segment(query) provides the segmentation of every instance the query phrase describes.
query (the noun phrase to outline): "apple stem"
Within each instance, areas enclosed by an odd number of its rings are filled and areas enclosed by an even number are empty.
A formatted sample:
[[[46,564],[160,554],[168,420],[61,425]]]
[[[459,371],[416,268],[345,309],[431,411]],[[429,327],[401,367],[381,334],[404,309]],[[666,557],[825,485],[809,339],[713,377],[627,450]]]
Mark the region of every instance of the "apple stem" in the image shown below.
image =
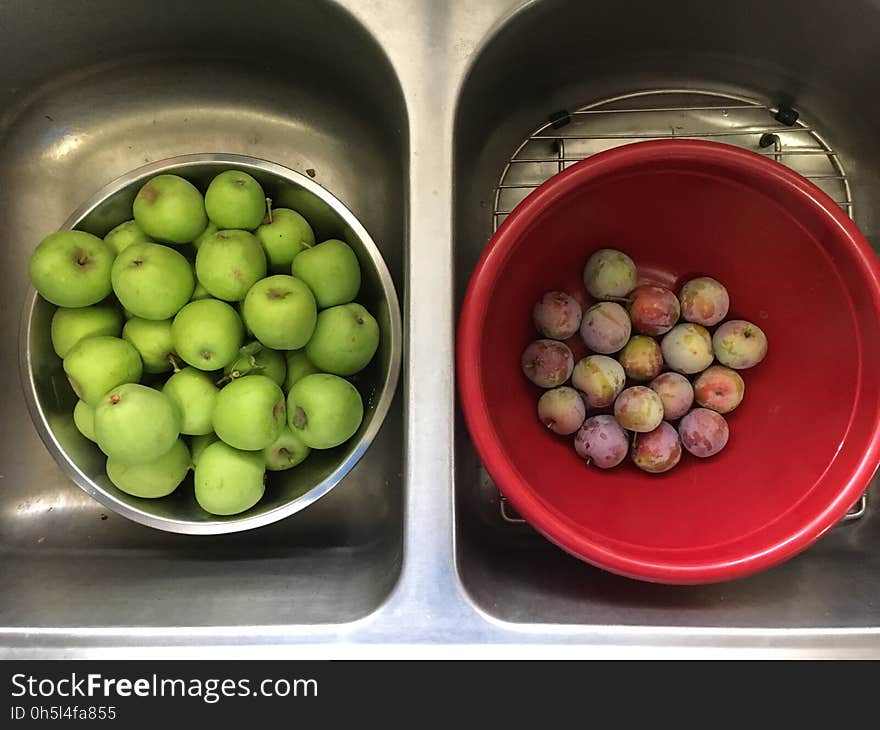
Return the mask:
[[[172,366],[174,374],[181,372],[180,363],[179,359],[175,355],[174,353],[169,353],[167,357],[168,360]]]
[[[270,225],[273,221],[272,212],[272,200],[270,197],[266,197],[267,211],[267,215]]]

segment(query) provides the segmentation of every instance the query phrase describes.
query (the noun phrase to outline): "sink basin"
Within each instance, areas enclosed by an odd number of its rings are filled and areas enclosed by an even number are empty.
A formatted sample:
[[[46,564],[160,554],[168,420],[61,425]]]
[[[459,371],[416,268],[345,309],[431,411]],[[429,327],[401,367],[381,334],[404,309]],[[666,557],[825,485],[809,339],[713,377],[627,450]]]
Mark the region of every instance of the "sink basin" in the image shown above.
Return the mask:
[[[124,0],[84,0],[71,4],[16,0],[5,3],[0,35],[0,252],[8,283],[0,292],[3,367],[14,372],[28,253],[100,186],[131,169],[176,154],[223,151],[271,160],[309,175],[342,200],[375,239],[403,298],[404,336],[403,380],[389,415],[367,455],[336,489],[303,512],[259,530],[217,538],[164,534],[113,516],[63,477],[32,428],[14,373],[3,403],[0,468],[0,657],[168,655],[191,657],[423,656],[468,646],[500,656],[523,655],[522,648],[567,656],[642,655],[880,656],[880,509],[870,502],[864,517],[836,528],[806,553],[778,568],[743,581],[704,588],[666,588],[622,580],[572,559],[524,526],[501,518],[498,493],[482,470],[456,409],[453,346],[457,308],[475,262],[494,229],[497,186],[512,155],[551,115],[643,91],[702,91],[750,100],[764,109],[789,104],[834,152],[849,185],[826,177],[875,246],[880,240],[880,140],[876,138],[879,7],[874,0],[830,4],[811,0],[726,4],[682,0],[673,11],[646,0],[619,9],[601,0],[410,0],[403,23],[399,3],[326,0],[295,2],[200,0],[178,4],[171,24],[160,6]]]
[[[784,163],[812,176],[849,210],[876,246],[880,239],[874,204],[880,192],[880,149],[862,108],[866,79],[858,67],[875,54],[864,31],[866,20],[880,21],[862,2],[832,11],[813,2],[809,24],[799,25],[803,12],[789,13],[785,5],[683,3],[673,13],[645,2],[642,12],[583,3],[550,0],[530,5],[508,21],[483,48],[463,86],[455,125],[455,242],[456,290],[459,304],[476,261],[497,223],[540,180],[597,150],[650,137],[701,136],[775,155]],[[748,628],[870,627],[880,625],[880,523],[870,504],[862,519],[837,527],[807,553],[779,567],[750,578],[716,586],[672,587],[642,584],[602,572],[563,553],[524,524],[503,518],[498,492],[479,463],[461,418],[456,429],[456,555],[459,578],[472,600],[489,615],[516,624],[546,624]],[[820,58],[829,29],[849,41],[839,64],[822,64]],[[779,107],[794,107],[801,116],[793,128],[773,118]],[[782,139],[760,147],[761,125]]]
[[[105,183],[150,161],[192,152],[240,153],[274,161],[309,175],[340,198],[370,231],[402,292],[405,244],[405,117],[399,84],[383,53],[350,15],[330,3],[300,4],[253,3],[247,19],[207,3],[188,3],[179,9],[172,32],[159,11],[138,12],[137,29],[124,3],[108,1],[81,4],[74,25],[25,3],[0,33],[8,96],[0,101],[0,216],[5,222],[0,248],[10,279],[2,294],[3,368],[15,370],[15,323],[24,302],[27,258],[32,247]],[[0,428],[5,443],[0,494],[0,569],[7,581],[0,604],[0,624],[7,626],[194,626],[335,623],[355,620],[373,611],[392,590],[400,571],[402,523],[402,410],[399,396],[370,451],[335,491],[306,510],[278,524],[242,534],[208,538],[166,534],[118,517],[69,483],[38,439],[18,388],[10,388]],[[66,24],[59,50],[49,55],[39,50],[50,23]],[[330,41],[314,49],[308,38],[322,26],[335,29]],[[341,62],[348,53],[359,57],[356,66]],[[33,59],[24,65],[12,57]]]

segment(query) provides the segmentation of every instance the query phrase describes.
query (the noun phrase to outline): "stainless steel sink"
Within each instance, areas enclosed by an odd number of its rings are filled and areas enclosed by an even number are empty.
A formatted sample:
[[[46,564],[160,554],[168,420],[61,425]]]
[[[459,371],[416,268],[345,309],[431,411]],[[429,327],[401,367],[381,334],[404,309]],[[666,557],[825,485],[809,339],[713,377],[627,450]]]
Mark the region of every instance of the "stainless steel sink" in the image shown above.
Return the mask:
[[[2,249],[6,271],[16,272],[3,292],[3,366],[14,370],[15,321],[22,307],[25,264],[31,247],[95,190],[127,170],[184,152],[234,152],[276,161],[309,175],[342,198],[372,233],[402,292],[406,205],[406,125],[399,83],[376,42],[344,11],[327,4],[278,12],[277,4],[255,3],[245,17],[234,17],[184,3],[171,32],[162,13],[132,15],[123,3],[81,3],[76,21],[56,16],[28,2],[5,8],[4,62],[28,76],[3,85],[19,88],[0,104],[5,111],[0,158],[0,209],[6,224]],[[268,624],[352,621],[375,610],[392,589],[400,569],[402,522],[402,400],[400,396],[375,445],[338,491],[291,520],[246,534],[204,539],[165,534],[122,519],[75,489],[55,466],[33,431],[17,387],[6,402],[2,428],[5,439],[1,517],[2,561],[9,588],[0,602],[0,623],[10,626],[135,626]],[[48,55],[39,49],[49,24],[66,23],[61,51]],[[315,28],[334,28],[326,43],[309,40]],[[342,62],[353,55],[359,64]]]
[[[453,339],[458,306],[475,262],[493,229],[497,187],[512,154],[552,114],[647,90],[704,91],[752,100],[764,107],[792,106],[834,152],[847,179],[854,217],[873,242],[880,243],[880,142],[875,133],[880,1],[840,3],[811,0],[722,4],[683,0],[673,12],[648,1],[619,4],[565,0],[410,1],[405,9],[392,0],[249,3],[191,2],[176,8],[173,24],[159,7],[95,0],[69,3],[0,1],[0,212],[7,287],[2,290],[3,366],[16,368],[16,332],[25,290],[25,262],[32,247],[98,186],[145,161],[187,152],[226,151],[263,157],[314,175],[359,217],[382,250],[404,299],[406,348],[402,391],[375,444],[355,471],[332,494],[298,515],[260,531],[217,539],[160,534],[108,514],[64,479],[36,437],[14,378],[3,411],[0,493],[0,653],[11,656],[129,655],[132,649],[180,655],[320,656],[413,649],[423,654],[453,643],[518,654],[530,651],[607,655],[755,653],[791,656],[880,656],[880,521],[871,500],[863,518],[839,527],[794,561],[755,577],[724,585],[678,588],[640,584],[603,573],[566,556],[527,527],[502,519],[497,491],[482,470],[454,403]]]

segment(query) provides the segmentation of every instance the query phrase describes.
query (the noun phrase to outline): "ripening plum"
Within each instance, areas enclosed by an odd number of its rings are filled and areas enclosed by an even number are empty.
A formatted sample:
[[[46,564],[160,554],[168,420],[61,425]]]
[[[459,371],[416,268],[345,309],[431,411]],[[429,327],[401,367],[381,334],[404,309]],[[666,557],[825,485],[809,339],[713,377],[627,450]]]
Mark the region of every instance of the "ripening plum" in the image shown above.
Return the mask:
[[[663,287],[650,285],[638,286],[631,294],[628,309],[633,327],[636,331],[646,335],[661,335],[669,331],[677,322],[681,313],[679,301],[673,292]]]
[[[713,456],[722,450],[727,444],[729,437],[728,425],[724,417],[715,411],[704,408],[698,408],[693,410],[684,417],[679,424],[678,430],[683,446],[693,455],[702,458]]]
[[[596,409],[611,406],[624,387],[627,377],[621,364],[612,358],[604,355],[591,355],[580,360],[575,366],[571,376],[573,386],[583,393],[587,400],[588,406]]]
[[[619,395],[614,404],[614,414],[618,422],[623,428],[642,433],[651,431],[658,427],[663,419],[664,412],[662,402],[657,394],[649,388],[644,386],[635,386],[626,389]]]
[[[667,372],[658,376],[648,386],[657,393],[663,405],[664,413],[664,419],[668,421],[675,420],[682,417],[690,410],[694,400],[694,390],[689,380],[679,373]]]
[[[587,419],[578,431],[575,437],[574,444],[577,454],[590,464],[602,469],[613,468],[622,462],[628,453],[628,436],[612,415],[598,415]]]
[[[765,333],[757,326],[747,321],[741,320],[731,320],[722,324],[715,332],[712,339],[712,344],[715,354],[719,362],[726,366],[737,370],[750,368],[762,361],[767,354],[768,344]]]
[[[637,276],[636,267],[632,259],[624,253],[611,249],[599,249],[591,255],[584,269],[583,278],[586,289],[595,298],[601,300],[625,297],[636,285]]]
[[[661,373],[664,363],[660,346],[653,338],[642,335],[637,335],[632,337],[617,357],[627,376],[633,380],[646,382],[651,380]]]
[[[655,430],[640,434],[635,438],[630,454],[632,460],[639,469],[649,473],[662,473],[670,470],[678,464],[682,454],[682,449],[678,433],[672,425],[664,421]]]
[[[718,281],[710,277],[699,277],[686,282],[683,286],[680,293],[681,315],[686,321],[705,326],[712,326],[722,321],[729,311],[729,296],[725,287]]]
[[[521,367],[527,378],[536,385],[543,388],[553,388],[561,385],[566,382],[571,375],[574,365],[573,355],[567,346],[560,342],[549,339],[542,339],[531,343],[524,351],[521,358]]]
[[[543,337],[559,340],[565,340],[577,333],[581,322],[582,314],[581,306],[575,298],[563,292],[557,291],[552,291],[544,294],[540,300],[533,307],[533,320],[536,328]]]
[[[600,302],[587,309],[582,318],[580,329],[581,337],[588,348],[595,352],[603,354],[612,354],[622,349],[629,339],[631,334],[631,322],[625,309],[619,304],[612,302]]]
[[[563,386],[544,392],[538,402],[538,416],[543,424],[556,433],[563,435],[571,434],[578,430],[583,423],[586,415],[586,410],[584,402],[579,392],[571,387]]]
[[[663,358],[670,369],[685,374],[692,374],[700,372],[708,367],[713,362],[713,352],[712,339],[707,330],[700,325],[689,323],[683,323],[675,326],[663,337],[661,344]]]
[[[713,365],[698,376],[694,382],[693,386],[695,398],[699,405],[724,414],[731,412],[743,401],[745,385],[741,376],[734,370],[723,366]]]

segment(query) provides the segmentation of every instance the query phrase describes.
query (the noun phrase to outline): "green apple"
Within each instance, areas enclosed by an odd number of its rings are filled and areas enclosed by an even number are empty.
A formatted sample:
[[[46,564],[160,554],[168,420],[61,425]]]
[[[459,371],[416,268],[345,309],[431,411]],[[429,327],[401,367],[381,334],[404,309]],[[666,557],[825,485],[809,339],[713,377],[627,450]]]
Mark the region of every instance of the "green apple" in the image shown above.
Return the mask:
[[[62,360],[79,340],[101,335],[117,337],[121,334],[123,323],[123,316],[118,307],[112,304],[103,303],[86,307],[76,308],[59,307],[53,316],[50,329],[53,348]]]
[[[134,219],[147,236],[158,241],[177,244],[190,243],[204,231],[208,223],[203,197],[196,187],[184,179],[175,175],[163,174],[152,179],[140,189],[133,203]]]
[[[260,226],[266,211],[266,196],[260,184],[249,174],[238,170],[227,170],[216,176],[209,185],[205,197],[205,206],[209,219],[221,229],[235,229],[252,230]]]
[[[78,400],[73,412],[74,424],[81,434],[91,441],[95,442],[94,421],[94,408],[82,400]]]
[[[134,317],[126,322],[122,335],[124,339],[132,344],[140,355],[143,362],[143,370],[147,373],[161,373],[172,369],[174,365],[174,352],[172,334],[172,320],[150,320]]]
[[[261,452],[249,452],[236,449],[219,440],[207,446],[200,455],[195,470],[195,494],[197,502],[208,513],[219,515],[231,515],[241,513],[258,503],[264,494],[265,466]]]
[[[197,465],[200,457],[204,450],[211,444],[219,441],[219,437],[212,431],[210,433],[192,436],[190,440],[190,448],[191,458],[193,466]]]
[[[162,391],[177,407],[181,417],[181,433],[189,435],[205,435],[213,432],[213,414],[219,390],[210,374],[193,367],[187,367],[172,375],[163,386]]]
[[[142,374],[142,360],[136,349],[128,342],[119,338],[107,336],[98,336],[80,340],[68,353],[63,362],[63,368],[74,391],[79,398],[94,407],[105,393],[122,384],[138,382]]]
[[[196,284],[193,293],[191,297],[191,301],[194,301],[211,298],[210,294],[200,282],[196,281]]]
[[[191,242],[193,246],[197,251],[205,240],[218,231],[218,227],[210,221],[203,232],[195,239]]]
[[[172,325],[172,336],[175,352],[188,364],[201,370],[210,371],[222,369],[234,361],[238,356],[244,335],[242,322],[236,310],[226,303],[213,299],[205,299],[192,302],[183,307],[174,318]]]
[[[195,283],[190,264],[182,254],[166,246],[150,243],[132,244],[117,256],[112,269],[112,285],[118,299],[127,310],[137,317],[153,320],[162,320],[171,318],[189,301],[194,291]]]
[[[95,434],[98,445],[107,456],[126,464],[145,464],[156,459],[169,451],[177,440],[180,432],[180,419],[177,409],[168,397],[159,391],[140,384],[128,383],[112,389],[103,395],[95,407]]]
[[[307,220],[297,212],[287,208],[279,208],[271,210],[263,220],[263,224],[254,233],[262,245],[268,262],[269,270],[279,273],[290,273],[292,263],[297,254],[315,244],[314,234]]]
[[[307,458],[312,449],[305,445],[299,435],[291,430],[289,426],[285,426],[277,439],[262,451],[267,470],[278,471],[289,469],[299,464]]]
[[[144,498],[160,498],[172,493],[184,479],[192,464],[190,455],[186,445],[182,439],[177,439],[169,450],[157,458],[145,463],[131,464],[113,457],[107,459],[106,468],[107,474],[113,484],[122,491],[133,496]]]
[[[274,275],[257,282],[247,293],[242,310],[245,323],[259,341],[266,347],[285,350],[302,348],[309,340],[314,332],[317,315],[316,303],[311,291],[305,283],[295,277],[287,275]]]
[[[292,273],[306,283],[313,292],[319,308],[323,309],[353,301],[357,295],[361,285],[361,272],[358,260],[353,250],[343,240],[331,239],[298,253],[292,264]]]
[[[287,364],[285,380],[282,387],[285,394],[289,393],[292,386],[304,377],[308,375],[321,372],[318,368],[314,366],[308,358],[303,349],[290,351],[286,355]]]
[[[105,235],[103,240],[113,249],[115,255],[117,255],[130,245],[137,243],[152,243],[153,241],[145,234],[136,221],[132,219],[124,222],[115,227]]]
[[[314,449],[325,449],[337,446],[348,440],[357,430],[363,418],[363,403],[360,395],[351,383],[335,375],[320,373],[307,376],[292,386],[288,398],[288,424],[307,446]]]
[[[111,247],[98,237],[81,231],[60,231],[49,235],[42,240],[30,257],[29,270],[31,282],[42,297],[53,304],[63,307],[83,307],[98,303],[109,295],[112,290],[110,274],[115,254]]]
[[[321,311],[318,315],[314,333],[305,348],[307,356],[321,371],[345,376],[355,374],[364,368],[373,357],[378,347],[380,334],[377,322],[364,307],[356,303],[335,306]]]
[[[252,234],[242,230],[220,230],[208,237],[201,245],[196,256],[196,273],[199,280],[213,297],[228,301],[241,301],[251,287],[266,275],[266,263],[265,256],[259,242]]]
[[[252,374],[265,375],[281,386],[285,380],[286,370],[286,362],[285,357],[281,352],[265,347],[260,342],[253,342],[241,348],[240,355],[235,361],[224,369],[225,376],[230,380]]]
[[[217,397],[213,418],[213,428],[221,440],[233,447],[244,450],[260,450],[270,445],[279,435],[286,420],[286,408],[284,396],[279,386],[268,377],[261,375],[249,375],[234,380],[223,388]]]

